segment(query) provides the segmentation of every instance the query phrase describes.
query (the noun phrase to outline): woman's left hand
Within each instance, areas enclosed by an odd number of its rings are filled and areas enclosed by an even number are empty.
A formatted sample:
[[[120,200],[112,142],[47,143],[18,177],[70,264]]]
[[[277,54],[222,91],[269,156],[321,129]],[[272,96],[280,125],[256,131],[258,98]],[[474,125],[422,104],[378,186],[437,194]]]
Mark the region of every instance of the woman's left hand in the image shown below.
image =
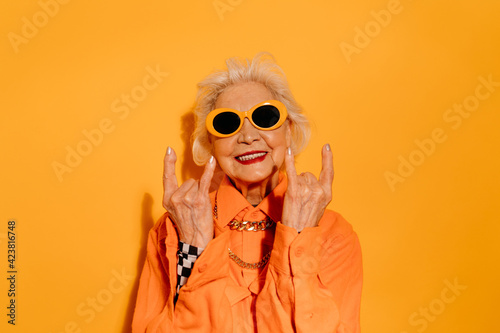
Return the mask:
[[[288,181],[288,187],[285,194],[283,206],[282,223],[287,226],[295,228],[300,233],[304,228],[317,226],[327,206],[332,198],[332,184],[334,176],[333,163],[333,154],[328,144],[322,147],[322,169],[318,180],[312,173],[307,172],[297,175],[294,163],[294,157],[289,147],[285,157],[285,165]]]

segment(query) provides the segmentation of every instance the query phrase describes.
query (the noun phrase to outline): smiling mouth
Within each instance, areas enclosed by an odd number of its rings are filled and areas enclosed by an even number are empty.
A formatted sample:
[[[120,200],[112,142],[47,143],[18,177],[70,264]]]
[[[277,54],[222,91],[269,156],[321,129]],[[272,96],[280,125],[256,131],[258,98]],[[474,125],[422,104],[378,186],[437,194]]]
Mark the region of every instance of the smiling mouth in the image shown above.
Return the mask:
[[[267,152],[251,152],[243,155],[235,156],[236,160],[244,164],[252,163],[257,162],[264,160],[265,156],[266,154],[267,156]]]

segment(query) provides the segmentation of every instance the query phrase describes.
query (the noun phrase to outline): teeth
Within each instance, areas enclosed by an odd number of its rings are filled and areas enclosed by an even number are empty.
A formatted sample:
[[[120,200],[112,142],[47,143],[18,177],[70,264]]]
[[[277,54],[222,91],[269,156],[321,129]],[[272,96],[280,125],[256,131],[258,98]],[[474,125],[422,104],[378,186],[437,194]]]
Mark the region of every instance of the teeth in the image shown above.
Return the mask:
[[[263,153],[259,153],[237,157],[238,160],[242,161],[246,161],[261,157],[262,155],[263,157],[266,153],[264,151]]]

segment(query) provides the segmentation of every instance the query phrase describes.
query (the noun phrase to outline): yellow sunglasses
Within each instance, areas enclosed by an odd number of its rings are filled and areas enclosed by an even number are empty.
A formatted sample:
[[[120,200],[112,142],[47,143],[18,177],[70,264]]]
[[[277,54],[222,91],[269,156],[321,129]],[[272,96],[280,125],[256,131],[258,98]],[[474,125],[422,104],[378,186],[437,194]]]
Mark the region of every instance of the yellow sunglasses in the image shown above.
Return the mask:
[[[245,118],[248,118],[252,125],[261,130],[273,130],[280,127],[284,122],[288,116],[286,108],[282,102],[275,100],[268,100],[256,105],[246,112],[228,108],[219,108],[212,111],[207,115],[206,122],[206,128],[212,135],[220,137],[228,137],[237,133],[241,128]]]

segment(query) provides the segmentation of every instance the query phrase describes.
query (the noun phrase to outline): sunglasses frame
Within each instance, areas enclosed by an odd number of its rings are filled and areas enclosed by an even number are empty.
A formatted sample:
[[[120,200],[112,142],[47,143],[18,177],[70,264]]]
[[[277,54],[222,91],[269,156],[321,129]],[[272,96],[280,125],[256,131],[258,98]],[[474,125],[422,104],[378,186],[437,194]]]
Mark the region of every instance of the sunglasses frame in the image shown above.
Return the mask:
[[[228,137],[234,135],[240,131],[243,125],[245,118],[248,118],[251,124],[258,129],[268,131],[276,129],[280,127],[284,123],[288,116],[287,110],[285,105],[281,102],[277,100],[267,100],[257,104],[247,111],[241,111],[229,108],[220,108],[212,110],[206,117],[206,127],[209,132],[213,135],[219,137]],[[280,114],[280,118],[276,124],[268,128],[260,127],[253,122],[252,117],[253,112],[260,107],[266,105],[271,105],[277,108]],[[229,134],[224,134],[220,133],[215,129],[213,125],[213,121],[215,117],[224,112],[231,112],[236,114],[240,119],[240,124],[238,128],[233,132]]]

